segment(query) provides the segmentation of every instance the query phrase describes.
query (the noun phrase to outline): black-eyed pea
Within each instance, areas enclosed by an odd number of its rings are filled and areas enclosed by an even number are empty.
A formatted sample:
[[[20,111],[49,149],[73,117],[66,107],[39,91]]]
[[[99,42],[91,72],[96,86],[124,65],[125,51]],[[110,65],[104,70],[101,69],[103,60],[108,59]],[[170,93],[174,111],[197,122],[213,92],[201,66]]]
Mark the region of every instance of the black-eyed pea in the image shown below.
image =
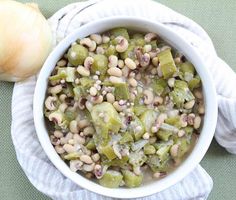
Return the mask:
[[[103,96],[101,95],[97,96],[91,98],[91,102],[94,104],[99,104],[103,102]]]
[[[203,104],[199,104],[198,111],[199,114],[204,114],[205,113],[205,109]]]
[[[94,154],[90,157],[92,158],[94,162],[98,162],[100,159],[100,155],[97,153]]]
[[[147,53],[151,51],[152,50],[152,46],[149,44],[145,44],[147,45],[144,45],[143,49],[145,53]],[[150,54],[149,53],[149,55],[150,55]]]
[[[90,39],[96,42],[96,44],[101,44],[102,42],[102,36],[98,34],[91,34],[90,37]]]
[[[56,104],[55,106],[57,99],[57,97],[53,96],[48,96],[46,100],[45,101],[45,107],[49,110],[51,111],[56,110]]]
[[[73,138],[73,134],[70,132],[68,132],[65,137],[65,138],[67,141],[67,142],[71,139]]]
[[[86,101],[85,106],[88,110],[89,111],[91,111],[93,107],[93,105],[90,101]]]
[[[96,96],[98,91],[97,90],[95,87],[91,87],[89,91],[90,95],[92,96]]]
[[[96,53],[97,54],[104,54],[105,52],[104,48],[99,46],[98,48],[97,46]]]
[[[135,79],[137,80],[141,80],[142,76],[140,72],[136,74]]]
[[[136,96],[134,93],[131,93],[130,96],[130,100],[133,101],[135,100]]]
[[[90,76],[90,71],[84,67],[80,65],[80,66],[77,67],[77,72],[82,76],[86,76],[84,77]]]
[[[153,126],[152,128],[151,126],[151,132],[153,133],[157,133],[158,131],[158,127],[157,126]]]
[[[167,118],[168,117],[166,113],[161,113],[157,118],[157,123],[160,124],[164,123],[164,122]]]
[[[153,175],[153,177],[157,179],[161,177],[161,173],[159,172],[155,172]]]
[[[123,60],[119,59],[121,60],[118,60],[118,67],[122,69],[124,66],[125,65]]]
[[[150,63],[150,55],[148,53],[144,53],[141,57],[139,61],[139,62],[142,67],[147,67]]]
[[[146,133],[144,133],[143,137],[142,135],[143,139],[148,140],[150,137],[150,135],[147,131]]]
[[[118,63],[118,57],[114,55],[110,55],[108,59],[109,63],[108,62],[108,67],[111,67],[109,68],[113,67],[117,67]]]
[[[110,75],[109,79],[111,83],[123,83],[124,82],[122,78],[121,77],[111,76]],[[124,68],[123,67],[123,69],[124,69]]]
[[[128,82],[130,85],[130,86],[135,87],[137,87],[138,83],[137,82],[134,78],[130,78],[129,77]]]
[[[79,128],[82,129],[90,125],[90,123],[88,119],[81,119],[83,120],[79,120],[78,123]]]
[[[94,170],[95,163],[91,163],[93,164],[84,164],[82,169],[87,172],[90,172]]]
[[[179,146],[178,144],[176,144],[172,145],[172,147],[170,149],[170,155],[174,158],[178,156],[178,152]]]
[[[144,37],[145,42],[147,42],[148,43],[157,38],[157,34],[155,33],[147,33]]]
[[[114,39],[118,42],[116,43],[118,43],[115,48],[116,48],[116,51],[120,53],[125,52],[127,49],[129,44],[128,43],[127,39],[122,36],[119,36]]]
[[[89,38],[84,38],[80,40],[80,44],[84,46],[89,48],[92,44],[92,40]]]
[[[94,166],[94,174],[98,180],[99,179],[101,178],[103,174],[103,170],[101,165],[97,164]]]
[[[130,69],[126,66],[122,68],[122,74],[124,77],[128,77]]]
[[[66,152],[65,151],[62,146],[57,145],[56,147],[55,145],[55,149],[58,154],[62,154]]]
[[[95,41],[92,41],[90,48],[89,46],[89,51],[92,52],[96,50],[97,45]]]
[[[89,38],[84,38],[80,40],[80,44],[88,48],[90,52],[91,50],[91,52],[94,51],[96,48],[96,42],[92,40]]]
[[[87,164],[92,164],[93,162],[93,161],[90,156],[86,155],[81,155],[80,158],[81,161]]]
[[[179,138],[180,137],[183,137],[185,135],[185,131],[183,130],[179,130],[177,134]]]
[[[62,94],[59,96],[59,100],[62,102],[64,102],[67,97],[67,95],[66,94]]]
[[[110,40],[110,38],[108,36],[104,35],[102,37],[102,43],[104,43],[104,44],[109,42]]]
[[[109,75],[117,77],[121,77],[122,76],[122,72],[119,68],[115,67],[112,67],[108,69],[107,72]]]
[[[119,101],[115,101],[113,104],[113,107],[119,112],[121,112],[123,110],[123,106],[122,106],[117,102]]]
[[[159,62],[159,61],[158,57],[154,57],[153,59],[152,57],[152,63],[156,68],[158,66]]]
[[[196,98],[201,99],[203,99],[203,94],[201,90],[199,89],[195,89],[197,90],[193,90],[195,91],[193,92]]]
[[[135,62],[130,58],[126,58],[124,62],[125,62],[125,64],[128,68],[132,70],[136,69],[137,66]]]
[[[157,73],[159,77],[162,77],[163,76],[160,65],[157,67]]]
[[[65,137],[61,137],[63,138],[60,138],[60,144],[63,145],[67,143],[68,141]]]
[[[49,93],[53,94],[57,94],[61,92],[62,90],[62,85],[55,85],[57,86],[49,87],[48,92]]]
[[[89,126],[85,128],[84,129],[83,131],[85,136],[92,135],[96,132],[95,131],[93,127]]]
[[[194,124],[195,114],[193,113],[189,113],[191,114],[188,114],[187,118],[187,122],[189,125],[193,125]]]
[[[63,137],[63,133],[61,131],[57,130],[54,131],[54,136],[57,138],[62,138]]]
[[[111,93],[107,93],[106,96],[108,102],[110,103],[114,103],[115,99],[114,95]]]
[[[57,66],[62,67],[66,66],[67,63],[66,60],[62,59],[61,60],[57,62]]]
[[[183,113],[182,115],[181,113],[180,119],[181,127],[186,127],[188,124],[187,119],[188,121],[188,117],[187,114]]]
[[[180,57],[176,57],[174,60],[176,64],[182,63],[181,62],[181,58]]]
[[[72,120],[69,125],[69,128],[72,133],[74,133],[74,134],[79,132],[78,125],[76,120]]]
[[[64,143],[63,148],[67,153],[72,153],[76,151],[76,149],[73,145],[69,144],[65,144]]]
[[[184,108],[187,109],[192,109],[195,103],[195,100],[190,100],[192,101],[188,101],[188,102],[184,104]]]
[[[84,67],[89,70],[91,67],[94,61],[93,57],[90,56],[86,57],[86,58],[84,62]]]
[[[59,110],[64,113],[65,111],[68,107],[69,106],[65,103],[63,103],[59,105]]]
[[[82,145],[85,144],[86,141],[84,137],[82,137],[78,134],[74,134],[73,137],[73,139],[77,142],[75,143],[82,144]]]
[[[48,118],[49,120],[54,122],[55,123],[59,125],[62,123],[63,118],[62,113],[57,112],[53,112],[51,113],[50,113]]]
[[[55,137],[54,135],[50,135],[50,139],[51,143],[55,146],[60,144],[60,139]]]
[[[157,73],[157,69],[156,68],[152,68],[151,70],[151,74],[154,75],[158,74]]]
[[[169,78],[167,82],[169,87],[173,88],[175,84],[175,78]]]
[[[79,160],[71,160],[69,164],[71,171],[75,172],[79,170],[82,170],[83,162]]]
[[[72,139],[71,138],[68,142],[68,144],[74,145],[78,142],[76,140]]]
[[[153,92],[149,90],[144,90],[143,95],[144,93],[144,103],[147,105],[151,104],[153,102],[154,98]]]
[[[199,129],[201,124],[201,117],[200,116],[196,116],[194,119],[194,124],[193,125],[195,129]]]

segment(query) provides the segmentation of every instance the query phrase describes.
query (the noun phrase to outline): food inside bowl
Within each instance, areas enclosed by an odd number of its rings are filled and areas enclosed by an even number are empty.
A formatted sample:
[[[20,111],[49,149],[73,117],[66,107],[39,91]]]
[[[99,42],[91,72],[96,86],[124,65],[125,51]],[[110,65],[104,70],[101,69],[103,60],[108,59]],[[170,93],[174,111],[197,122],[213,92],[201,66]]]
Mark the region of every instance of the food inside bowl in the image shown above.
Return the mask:
[[[179,52],[170,46],[155,33],[138,33],[122,28],[116,28],[101,34],[93,34],[85,38],[79,39],[73,43],[65,54],[57,63],[49,79],[45,103],[45,116],[48,122],[51,142],[60,156],[69,166],[72,171],[79,172],[89,178],[97,179],[98,183],[106,187],[115,188],[120,186],[139,187],[148,176],[158,179],[167,175],[181,163],[194,145],[200,133],[204,114],[204,104],[201,81],[193,65]]]

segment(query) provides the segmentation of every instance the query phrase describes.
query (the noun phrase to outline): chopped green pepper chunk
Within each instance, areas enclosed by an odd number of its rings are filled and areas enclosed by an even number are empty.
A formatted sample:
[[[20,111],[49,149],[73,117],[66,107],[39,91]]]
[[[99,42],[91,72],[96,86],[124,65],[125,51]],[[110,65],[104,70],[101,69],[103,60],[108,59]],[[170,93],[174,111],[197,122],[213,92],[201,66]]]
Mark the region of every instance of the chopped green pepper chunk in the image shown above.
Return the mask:
[[[132,172],[128,170],[123,170],[122,173],[124,177],[124,181],[126,186],[130,188],[137,187],[141,185],[143,179],[143,175],[141,174],[142,175],[137,175]]]
[[[128,40],[129,40],[129,35],[127,29],[123,28],[115,28],[111,30],[110,29],[111,39],[113,39],[119,36],[122,36]]]
[[[180,71],[184,73],[188,72],[189,73],[194,74],[195,70],[193,65],[191,65],[193,64],[189,62],[186,62],[179,64]]]
[[[188,87],[187,83],[184,81],[176,80],[175,83],[174,89],[171,93],[170,91],[170,96],[175,104],[178,106],[176,107],[182,107],[185,101],[186,99],[186,101],[190,101],[196,98],[194,96]]]
[[[133,142],[134,140],[131,133],[127,132],[122,136],[122,137],[119,142],[120,144],[124,144],[129,142]]]
[[[138,117],[134,116],[133,119],[130,124],[129,129],[130,132],[133,133],[134,137],[136,141],[140,139],[144,133],[145,131],[144,126],[140,119]],[[138,129],[136,128],[139,127]]]
[[[95,105],[92,109],[91,112],[92,121],[95,127],[98,134],[100,133],[103,138],[106,139],[108,136],[108,131],[113,131],[111,132],[117,133],[119,130],[121,126],[121,120],[119,115],[115,109],[111,104],[107,102],[103,102],[103,103]],[[100,112],[101,114],[102,112],[104,117],[99,117]],[[106,119],[106,120],[103,119],[107,118]]]
[[[152,82],[151,87],[152,87],[155,94],[160,96],[163,92],[167,86],[167,82],[163,79],[153,79]]]
[[[171,131],[159,130],[157,133],[157,137],[162,140],[164,141],[168,141],[169,137],[173,134],[172,133]]]
[[[75,152],[71,152],[73,153],[70,153],[64,156],[64,159],[69,160],[74,160],[80,158],[81,154],[82,153]]]
[[[99,178],[99,184],[103,186],[111,188],[115,188],[119,187],[120,183],[121,184],[123,177],[121,173],[117,171],[113,170],[107,170],[107,171],[103,176],[100,180]]]
[[[94,61],[91,67],[91,70],[93,74],[95,74],[97,70],[98,71],[99,71],[101,75],[105,75],[108,68],[108,59],[105,55],[99,54],[98,54],[93,57],[94,59]]]
[[[107,144],[109,145],[105,146],[99,147],[101,153],[105,155],[109,160],[112,160],[116,158],[117,157],[115,153],[114,152],[113,147],[112,149],[111,145]]]
[[[155,154],[156,152],[156,150],[154,146],[149,144],[146,144],[144,147],[144,152],[146,155],[149,154]]]
[[[164,77],[164,79],[166,79],[172,77],[175,72],[177,71],[175,63],[172,56],[171,51],[170,49],[167,49],[158,54],[158,56],[161,68],[162,73]]]
[[[147,110],[147,107],[145,106],[140,105],[136,105],[135,107],[134,105],[134,112],[136,116],[139,116]]]
[[[85,88],[81,86],[77,86],[73,88],[73,91],[75,99],[78,100],[83,96],[86,94]]]
[[[173,116],[175,117],[170,117],[166,119],[165,118],[165,123],[172,125],[179,129],[180,127],[181,129],[181,125],[180,116]]]
[[[86,147],[87,149],[92,150],[96,150],[96,146],[94,140],[95,139],[90,139],[87,144]]]
[[[116,99],[119,100],[123,99],[124,100],[128,100],[129,98],[129,91],[127,83],[116,83],[115,85],[115,89],[114,94]]]
[[[85,59],[86,59],[87,56],[88,58],[88,49],[81,45],[77,44],[76,44],[72,46],[69,50],[67,55],[68,57],[69,62],[74,66],[82,65],[83,64]]]
[[[158,115],[158,113],[156,111],[152,110],[147,110],[147,111],[143,113],[140,117],[140,119],[144,126],[146,132],[151,132],[151,128],[156,120]]]
[[[189,87],[191,91],[194,89],[195,89],[201,86],[201,81],[199,76],[195,76],[194,78],[190,80],[188,84],[189,84]]]

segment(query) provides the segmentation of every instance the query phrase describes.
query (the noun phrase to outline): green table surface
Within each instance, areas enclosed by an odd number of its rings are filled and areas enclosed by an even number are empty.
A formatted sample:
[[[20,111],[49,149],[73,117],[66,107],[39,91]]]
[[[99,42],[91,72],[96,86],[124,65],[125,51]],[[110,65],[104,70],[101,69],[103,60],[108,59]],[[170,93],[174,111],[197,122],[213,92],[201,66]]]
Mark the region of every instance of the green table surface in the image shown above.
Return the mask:
[[[156,0],[183,14],[194,20],[202,26],[208,33],[212,39],[217,51],[218,55],[222,58],[236,71],[236,58],[235,54],[236,36],[236,13],[235,15],[236,5],[235,0],[190,0]],[[50,199],[38,191],[31,185],[21,168],[16,159],[15,152],[12,142],[10,133],[11,121],[11,100],[13,85],[12,83],[0,82],[0,199],[5,200],[44,200]],[[202,161],[201,164],[211,176],[214,182],[214,186],[209,198],[211,200],[231,200],[236,199],[236,191],[235,187],[236,183],[236,157],[228,153],[214,141],[213,141],[206,155]],[[47,17],[49,17],[59,9],[68,4],[77,1],[75,0],[35,0],[34,2],[38,3],[43,13]],[[19,0],[22,2],[27,2],[27,0]]]

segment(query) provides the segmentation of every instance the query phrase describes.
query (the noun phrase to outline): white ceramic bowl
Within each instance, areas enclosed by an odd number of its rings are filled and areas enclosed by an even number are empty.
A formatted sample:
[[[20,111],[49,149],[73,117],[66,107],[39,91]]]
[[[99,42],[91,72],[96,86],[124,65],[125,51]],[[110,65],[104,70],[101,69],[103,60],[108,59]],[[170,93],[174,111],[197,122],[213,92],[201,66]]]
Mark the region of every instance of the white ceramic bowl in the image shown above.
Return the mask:
[[[86,24],[65,38],[53,51],[49,56],[40,72],[36,86],[33,105],[35,126],[39,140],[46,154],[58,170],[67,177],[80,186],[99,194],[117,198],[134,198],[146,196],[163,190],[175,184],[185,177],[190,172],[194,169],[204,156],[212,140],[216,126],[217,116],[217,107],[216,94],[212,79],[207,69],[207,67],[198,52],[182,38],[169,28],[159,23],[139,18],[125,17],[114,17],[99,20]],[[188,60],[192,62],[201,78],[203,86],[203,90],[205,98],[205,115],[203,127],[198,141],[191,153],[183,163],[179,167],[166,177],[160,180],[154,180],[137,188],[127,189],[129,188],[124,188],[110,189],[102,186],[76,173],[72,172],[69,168],[60,158],[51,144],[45,124],[43,111],[45,95],[47,89],[48,79],[56,63],[73,42],[78,38],[82,38],[88,36],[89,34],[103,32],[115,27],[125,27],[144,32],[155,32],[171,45],[185,54]]]

